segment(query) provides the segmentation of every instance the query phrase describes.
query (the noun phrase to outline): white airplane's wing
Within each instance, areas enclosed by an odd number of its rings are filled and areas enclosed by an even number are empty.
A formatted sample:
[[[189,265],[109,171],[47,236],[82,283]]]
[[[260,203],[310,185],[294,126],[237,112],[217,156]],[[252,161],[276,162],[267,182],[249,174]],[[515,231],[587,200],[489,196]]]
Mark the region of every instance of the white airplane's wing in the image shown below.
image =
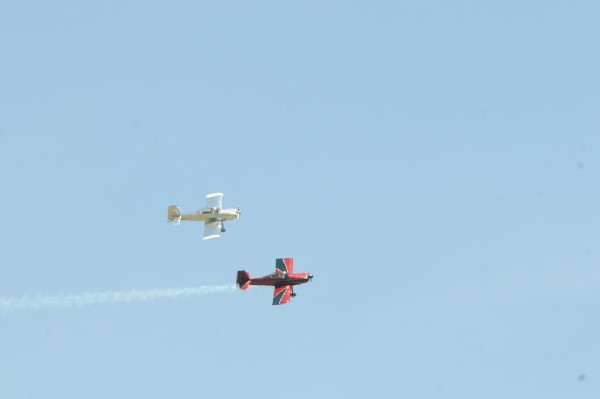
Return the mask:
[[[208,194],[206,197],[206,207],[209,208],[213,208],[222,209],[222,205],[223,193],[211,193],[213,194]]]
[[[215,221],[213,222],[206,222],[204,225],[204,235],[203,239],[205,240],[220,237],[220,233],[222,228],[222,223],[219,221]]]

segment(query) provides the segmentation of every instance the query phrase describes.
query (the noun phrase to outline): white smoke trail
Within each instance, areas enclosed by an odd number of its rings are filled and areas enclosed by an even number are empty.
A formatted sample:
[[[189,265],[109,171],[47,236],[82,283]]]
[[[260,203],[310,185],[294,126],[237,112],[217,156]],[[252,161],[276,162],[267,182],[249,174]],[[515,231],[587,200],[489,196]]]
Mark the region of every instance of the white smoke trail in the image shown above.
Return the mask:
[[[139,290],[133,289],[129,291],[111,292],[113,291],[101,292],[93,292],[74,295],[61,295],[47,296],[43,295],[29,296],[25,296],[20,298],[10,297],[0,297],[0,312],[6,312],[24,310],[35,310],[49,308],[59,309],[74,308],[78,308],[92,305],[105,304],[113,304],[139,302],[164,298],[173,298],[232,292],[236,290],[236,285],[207,286],[203,286],[184,288],[160,289]]]

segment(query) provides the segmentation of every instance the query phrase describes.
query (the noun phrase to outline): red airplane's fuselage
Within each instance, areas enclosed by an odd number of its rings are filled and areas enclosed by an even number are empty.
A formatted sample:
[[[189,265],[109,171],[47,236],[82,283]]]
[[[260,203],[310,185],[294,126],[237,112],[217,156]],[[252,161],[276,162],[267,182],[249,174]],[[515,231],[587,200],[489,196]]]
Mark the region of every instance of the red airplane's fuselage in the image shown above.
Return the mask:
[[[277,287],[289,285],[297,285],[305,283],[309,281],[311,277],[309,273],[286,274],[282,273],[276,273],[274,274],[259,278],[252,278],[248,281],[250,285],[271,286]]]

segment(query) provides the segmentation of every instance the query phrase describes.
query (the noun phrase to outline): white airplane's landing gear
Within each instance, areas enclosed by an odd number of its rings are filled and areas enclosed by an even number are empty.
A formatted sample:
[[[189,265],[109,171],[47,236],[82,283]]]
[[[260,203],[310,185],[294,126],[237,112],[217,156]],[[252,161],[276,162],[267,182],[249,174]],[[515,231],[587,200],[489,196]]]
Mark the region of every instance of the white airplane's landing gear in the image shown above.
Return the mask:
[[[224,228],[224,224],[222,224],[221,231],[220,229],[221,233],[223,233],[227,230]]]

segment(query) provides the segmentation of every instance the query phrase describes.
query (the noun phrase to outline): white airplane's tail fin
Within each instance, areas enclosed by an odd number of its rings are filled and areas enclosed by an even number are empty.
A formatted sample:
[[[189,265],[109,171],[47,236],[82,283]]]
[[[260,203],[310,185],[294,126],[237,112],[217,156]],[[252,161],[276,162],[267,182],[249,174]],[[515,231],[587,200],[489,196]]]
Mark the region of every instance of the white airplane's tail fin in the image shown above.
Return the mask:
[[[181,219],[181,212],[179,208],[175,205],[172,205],[168,207],[168,221],[174,223],[172,224],[177,225],[180,223]]]

